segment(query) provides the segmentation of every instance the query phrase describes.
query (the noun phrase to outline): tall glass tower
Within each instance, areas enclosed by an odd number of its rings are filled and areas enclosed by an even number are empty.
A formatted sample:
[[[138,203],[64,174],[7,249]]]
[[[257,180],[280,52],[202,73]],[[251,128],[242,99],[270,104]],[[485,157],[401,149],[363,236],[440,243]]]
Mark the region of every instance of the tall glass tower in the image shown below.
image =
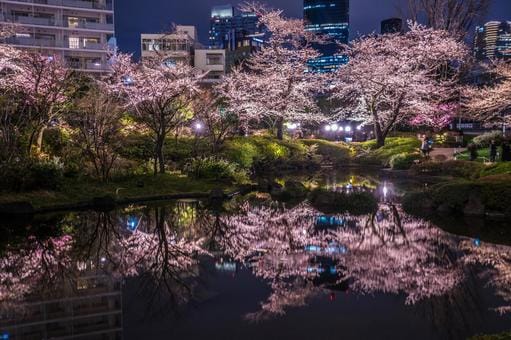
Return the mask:
[[[304,0],[304,12],[305,30],[329,36],[334,41],[347,44],[349,40],[349,0]],[[348,61],[345,55],[340,54],[336,44],[332,42],[332,44],[323,44],[315,47],[324,55],[309,62],[309,66],[317,72],[330,72],[335,70]]]

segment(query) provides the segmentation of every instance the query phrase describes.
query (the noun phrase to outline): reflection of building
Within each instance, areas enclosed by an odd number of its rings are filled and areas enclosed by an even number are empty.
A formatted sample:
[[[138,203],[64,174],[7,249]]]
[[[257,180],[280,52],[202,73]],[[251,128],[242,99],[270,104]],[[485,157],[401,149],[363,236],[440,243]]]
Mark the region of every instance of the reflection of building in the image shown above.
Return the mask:
[[[121,283],[113,280],[111,275],[99,275],[95,272],[89,271],[83,271],[77,279],[63,282],[51,293],[43,297],[37,296],[30,297],[21,307],[19,312],[14,312],[6,318],[0,319],[0,332],[5,334],[14,339],[44,339],[63,338],[98,339],[121,339],[122,327],[122,308]]]
[[[71,68],[83,71],[98,72],[108,70],[108,57],[115,45],[114,32],[114,11],[113,0],[5,0],[0,0],[1,12],[0,21],[4,23],[14,23],[15,36],[8,38],[6,42],[20,48],[40,51],[49,55],[61,55]]]
[[[245,12],[237,13],[232,5],[213,6],[211,13],[211,18],[209,36],[209,47],[213,49],[218,49],[235,50],[241,47],[254,46],[259,45],[260,41],[260,35],[257,15],[254,13],[247,13]]]
[[[477,26],[474,43],[474,54],[477,59],[481,60],[495,58],[502,58],[511,59],[511,21],[504,22],[492,21],[482,26]]]
[[[390,19],[383,20],[381,23],[381,34],[390,34],[402,32],[403,28],[403,20],[399,18],[388,18]]]
[[[304,13],[305,29],[315,33],[325,35],[340,43],[347,44],[349,39],[349,0],[304,0]],[[318,72],[331,72],[347,62],[347,57],[340,55],[336,43],[322,44],[315,47],[322,53],[322,57],[309,61],[309,67]]]
[[[193,66],[195,48],[197,47],[197,36],[195,26],[177,26],[175,32],[167,34],[141,34],[141,54],[142,58],[163,57],[175,62],[183,62]]]

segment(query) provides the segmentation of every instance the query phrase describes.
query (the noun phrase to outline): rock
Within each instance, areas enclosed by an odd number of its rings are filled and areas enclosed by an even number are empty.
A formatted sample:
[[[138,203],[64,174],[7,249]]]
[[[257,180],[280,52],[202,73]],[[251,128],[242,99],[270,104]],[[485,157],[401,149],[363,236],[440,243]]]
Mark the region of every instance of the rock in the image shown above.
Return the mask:
[[[113,210],[116,206],[116,199],[111,196],[107,195],[100,197],[96,197],[92,199],[92,205],[96,208],[101,211],[108,211]]]
[[[14,203],[10,203],[0,204],[0,215],[17,215],[30,214],[34,214],[35,210],[31,203],[27,202],[12,202]]]
[[[481,200],[478,196],[472,195],[469,198],[468,202],[466,203],[463,211],[465,215],[472,216],[484,216],[485,214],[485,207]]]
[[[452,208],[451,206],[445,203],[438,206],[437,210],[438,212],[443,214],[447,214],[451,213],[453,209]]]
[[[291,197],[297,197],[295,198],[303,197],[307,195],[307,189],[301,182],[295,181],[287,181],[285,184],[285,192]]]
[[[277,196],[281,195],[284,189],[283,186],[278,183],[274,182],[272,183],[271,183],[269,187],[269,191],[272,196]]]
[[[209,199],[212,200],[221,200],[225,199],[226,196],[223,190],[221,189],[212,189],[209,195]]]

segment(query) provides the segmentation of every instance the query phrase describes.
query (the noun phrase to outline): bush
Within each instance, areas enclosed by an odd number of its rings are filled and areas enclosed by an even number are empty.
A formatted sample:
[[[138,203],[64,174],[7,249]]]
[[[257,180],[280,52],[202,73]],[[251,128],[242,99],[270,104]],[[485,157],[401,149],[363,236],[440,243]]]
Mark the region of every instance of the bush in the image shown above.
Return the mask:
[[[494,140],[498,144],[500,144],[503,140],[503,135],[501,131],[494,131],[492,132],[488,132],[478,136],[473,139],[472,142],[477,146],[481,148],[485,147],[489,147],[491,141]]]
[[[237,183],[244,183],[248,181],[248,176],[246,172],[239,168],[237,164],[215,157],[206,157],[202,158],[195,158],[191,160],[185,165],[184,170],[189,176],[198,179],[208,179],[224,181],[229,181]]]
[[[56,190],[63,178],[63,165],[57,157],[55,159],[42,161],[31,161],[26,163],[22,162],[13,164],[8,164],[0,166],[0,172],[4,175],[0,177],[0,190],[17,192],[37,190]]]
[[[421,155],[418,153],[402,153],[394,155],[390,159],[389,164],[392,169],[397,170],[408,170],[416,161],[421,159]]]
[[[450,160],[452,161],[441,162],[443,163],[435,162],[427,162],[412,166],[411,168],[414,173],[419,174],[425,174],[433,176],[449,176],[465,178],[469,179],[473,179],[478,178],[486,165],[476,162],[457,160]]]
[[[247,169],[251,168],[254,162],[254,160],[258,155],[258,148],[254,145],[250,139],[244,138],[234,138],[236,139],[229,140],[225,142],[224,148],[222,153],[225,158],[237,164],[241,167]]]
[[[487,166],[481,171],[480,175],[481,177],[498,175],[505,174],[511,174],[511,162],[506,162],[502,163],[497,163]]]

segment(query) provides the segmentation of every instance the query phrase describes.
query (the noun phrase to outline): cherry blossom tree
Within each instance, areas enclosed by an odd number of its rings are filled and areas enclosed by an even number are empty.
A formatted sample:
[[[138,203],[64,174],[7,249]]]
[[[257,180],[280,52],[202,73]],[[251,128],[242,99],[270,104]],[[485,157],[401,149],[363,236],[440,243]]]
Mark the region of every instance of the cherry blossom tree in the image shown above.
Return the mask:
[[[109,95],[108,91],[99,87],[91,89],[85,97],[81,98],[77,101],[76,108],[67,120],[76,129],[75,142],[82,150],[87,159],[93,164],[96,175],[102,180],[106,181],[110,178],[110,174],[115,161],[118,157],[117,150],[120,146],[120,135],[121,125],[120,120],[124,111],[116,98]]]
[[[191,118],[191,104],[193,95],[198,93],[199,82],[203,75],[199,73],[191,67],[182,63],[169,63],[166,59],[157,58],[148,60],[141,64],[133,63],[130,56],[121,54],[116,56],[113,66],[113,74],[104,80],[115,93],[119,93],[126,102],[128,107],[134,111],[138,120],[148,128],[152,134],[154,145],[154,174],[165,172],[165,160],[163,150],[167,136],[185,121]]]
[[[482,87],[471,87],[467,88],[464,94],[467,113],[470,117],[489,125],[500,124],[511,124],[511,62],[497,62],[487,66],[487,72],[491,80]]]
[[[227,109],[223,99],[220,95],[218,89],[203,89],[197,96],[193,103],[194,115],[197,124],[200,124],[204,126],[206,135],[209,141],[213,152],[217,152],[219,148],[223,143],[227,137],[235,135],[237,131],[238,123],[237,115]]]
[[[285,120],[298,121],[318,121],[322,120],[314,100],[314,94],[322,87],[318,84],[322,76],[307,71],[306,61],[316,58],[320,55],[312,46],[312,42],[318,39],[314,34],[304,31],[302,20],[283,18],[281,10],[270,10],[256,4],[245,4],[243,10],[255,13],[260,17],[260,24],[265,26],[269,36],[265,44],[242,65],[226,77],[223,95],[228,101],[231,110],[237,113],[242,121],[248,122],[253,121],[266,123],[272,128],[277,128],[277,135],[278,139],[283,139],[283,125]]]
[[[64,111],[68,102],[68,96],[70,88],[70,82],[73,72],[67,67],[62,59],[56,56],[50,56],[28,51],[21,51],[16,61],[18,71],[12,74],[8,77],[11,88],[21,95],[26,103],[28,111],[27,116],[32,126],[28,144],[30,149],[35,141],[38,153],[42,151],[43,135],[45,130],[51,122],[59,118]]]
[[[464,45],[456,40],[446,31],[435,30],[412,24],[409,32],[402,34],[363,37],[345,48],[351,60],[345,67],[339,69],[336,78],[332,84],[333,97],[340,99],[345,104],[338,110],[342,117],[360,121],[373,126],[378,148],[383,146],[390,131],[400,124],[407,124],[416,122],[427,123],[434,123],[438,120],[430,118],[437,115],[439,106],[456,101],[457,67],[464,59],[467,51]]]

